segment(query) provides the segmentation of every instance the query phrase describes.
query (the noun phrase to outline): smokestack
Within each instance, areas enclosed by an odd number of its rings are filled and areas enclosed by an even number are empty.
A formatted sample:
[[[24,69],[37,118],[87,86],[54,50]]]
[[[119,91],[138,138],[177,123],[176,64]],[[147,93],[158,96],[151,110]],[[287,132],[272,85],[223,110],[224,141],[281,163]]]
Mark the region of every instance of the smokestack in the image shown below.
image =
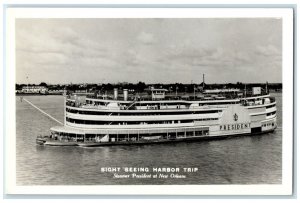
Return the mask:
[[[128,99],[128,89],[124,89],[123,91],[124,97],[124,101],[127,101]]]
[[[114,88],[114,99],[117,100],[118,98],[118,88]]]

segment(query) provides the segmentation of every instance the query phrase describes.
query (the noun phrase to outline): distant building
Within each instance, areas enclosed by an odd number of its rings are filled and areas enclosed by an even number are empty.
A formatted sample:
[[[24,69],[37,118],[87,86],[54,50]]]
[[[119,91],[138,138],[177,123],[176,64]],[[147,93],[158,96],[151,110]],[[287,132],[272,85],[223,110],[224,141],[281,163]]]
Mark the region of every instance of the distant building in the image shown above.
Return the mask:
[[[75,93],[87,93],[87,92],[86,88],[85,90],[75,90]]]
[[[46,94],[48,90],[49,89],[43,86],[23,86],[21,92],[24,93],[37,93]]]

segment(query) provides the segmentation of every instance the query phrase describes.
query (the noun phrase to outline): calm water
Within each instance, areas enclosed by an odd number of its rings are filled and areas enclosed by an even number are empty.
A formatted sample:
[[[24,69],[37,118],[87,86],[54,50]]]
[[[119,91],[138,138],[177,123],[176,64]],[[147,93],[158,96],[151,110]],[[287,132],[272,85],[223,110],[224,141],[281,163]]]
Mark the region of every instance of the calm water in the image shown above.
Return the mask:
[[[205,141],[190,143],[182,143],[136,146],[110,146],[93,148],[36,146],[35,142],[36,135],[48,135],[50,127],[59,124],[39,112],[26,102],[16,98],[17,150],[17,185],[95,185],[118,184],[277,184],[281,183],[282,141],[281,119],[282,115],[281,94],[273,94],[277,97],[278,119],[278,128],[276,132],[257,136],[246,136],[214,141]],[[194,173],[179,173],[187,176],[183,179],[133,179],[117,179],[110,173],[100,173],[101,167],[180,167],[198,167],[198,171]],[[54,117],[63,122],[63,96],[26,96],[25,98]]]

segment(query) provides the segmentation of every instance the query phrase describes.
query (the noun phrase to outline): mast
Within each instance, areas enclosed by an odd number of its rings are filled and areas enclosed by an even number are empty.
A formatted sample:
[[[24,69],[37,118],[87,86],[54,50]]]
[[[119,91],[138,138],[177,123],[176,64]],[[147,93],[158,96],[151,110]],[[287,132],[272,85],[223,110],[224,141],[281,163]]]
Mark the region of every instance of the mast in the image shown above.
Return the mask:
[[[205,79],[205,75],[203,73],[203,91],[204,89],[204,85]]]
[[[194,99],[195,101],[195,84],[193,84],[193,80],[191,80],[191,85],[193,85],[193,87]]]
[[[196,97],[195,95],[195,84],[193,88],[194,88],[194,101]]]

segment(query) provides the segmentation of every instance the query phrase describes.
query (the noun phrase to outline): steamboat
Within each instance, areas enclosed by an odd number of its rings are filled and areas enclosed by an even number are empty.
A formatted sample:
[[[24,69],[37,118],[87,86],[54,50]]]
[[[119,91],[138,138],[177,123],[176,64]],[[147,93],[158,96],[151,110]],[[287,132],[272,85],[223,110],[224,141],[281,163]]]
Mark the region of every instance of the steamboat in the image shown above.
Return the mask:
[[[76,94],[65,96],[65,102],[64,109],[65,113],[63,126],[55,126],[50,129],[50,135],[37,137],[36,142],[41,145],[62,146],[72,146],[91,147],[113,145],[147,144],[152,143],[164,143],[188,141],[194,141],[206,139],[217,139],[235,136],[253,135],[271,132],[275,130],[277,126],[276,119],[276,103],[275,98],[268,93],[267,88],[263,91],[261,87],[253,87],[251,91],[235,89],[225,89],[203,90],[202,95],[184,96],[169,96],[166,89],[149,88],[147,96],[129,96],[128,89],[123,89],[123,92],[115,88],[114,93],[110,95],[80,97]]]

